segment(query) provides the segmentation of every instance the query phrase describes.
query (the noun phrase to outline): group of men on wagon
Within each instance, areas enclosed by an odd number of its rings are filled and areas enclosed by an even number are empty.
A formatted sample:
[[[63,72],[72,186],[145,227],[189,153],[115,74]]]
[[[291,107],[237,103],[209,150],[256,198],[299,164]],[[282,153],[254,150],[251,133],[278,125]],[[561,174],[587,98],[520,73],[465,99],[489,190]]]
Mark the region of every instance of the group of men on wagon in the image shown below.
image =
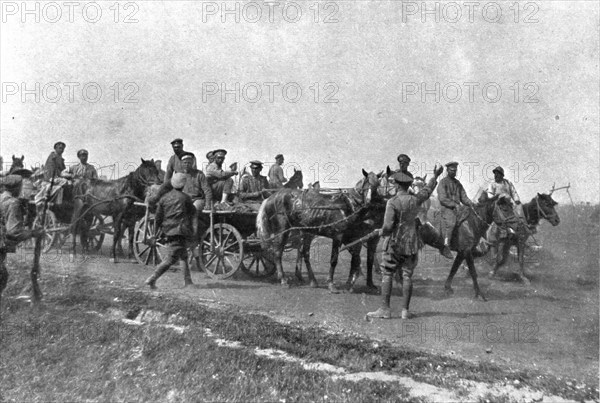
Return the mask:
[[[208,166],[205,174],[197,168],[195,154],[183,150],[183,139],[176,139],[171,142],[174,152],[168,163],[164,178],[168,186],[157,201],[156,224],[162,227],[168,238],[168,254],[154,273],[145,283],[154,289],[157,279],[173,264],[180,259],[184,262],[184,279],[186,284],[191,284],[191,278],[187,264],[186,240],[198,234],[197,223],[198,211],[212,205],[213,199],[227,204],[234,186],[233,177],[238,175],[236,164],[232,164],[229,171],[222,168],[227,152],[221,148],[207,153]],[[383,225],[378,234],[385,238],[382,264],[382,305],[377,311],[368,313],[371,318],[391,318],[390,301],[393,274],[401,269],[403,282],[402,319],[409,318],[409,306],[412,293],[412,275],[418,260],[418,253],[421,244],[416,227],[416,218],[419,208],[431,195],[443,170],[441,166],[436,165],[431,180],[418,192],[410,191],[414,176],[408,170],[411,159],[405,154],[400,154],[397,159],[400,167],[389,177],[397,186],[397,192],[387,203]],[[440,181],[438,188],[438,198],[441,204],[442,232],[444,243],[441,253],[448,258],[452,258],[450,247],[451,236],[457,222],[458,205],[465,205],[472,208],[474,204],[468,197],[463,186],[456,177],[458,162],[452,161],[446,165],[447,176]],[[280,153],[269,173],[270,181],[260,174],[263,164],[259,161],[250,161],[251,174],[243,177],[240,182],[238,196],[242,201],[260,202],[271,194],[267,189],[281,187],[286,180],[282,171],[283,157]],[[15,209],[15,202],[21,182],[15,176],[8,176],[0,181],[5,191],[0,196],[0,210],[5,230],[0,241],[12,238],[14,243],[29,237],[31,233],[24,232],[22,215]],[[97,171],[87,163],[88,154],[86,150],[78,150],[79,164],[66,169],[63,157],[65,143],[57,142],[46,162],[44,176],[46,181],[59,179],[97,179]],[[521,202],[513,184],[504,178],[503,167],[493,169],[494,179],[486,191],[490,197],[498,196],[506,199],[510,205],[514,204],[517,215],[522,215],[520,208]],[[6,249],[2,243],[0,254],[0,278],[4,275],[4,258]],[[6,286],[0,281],[0,287]]]

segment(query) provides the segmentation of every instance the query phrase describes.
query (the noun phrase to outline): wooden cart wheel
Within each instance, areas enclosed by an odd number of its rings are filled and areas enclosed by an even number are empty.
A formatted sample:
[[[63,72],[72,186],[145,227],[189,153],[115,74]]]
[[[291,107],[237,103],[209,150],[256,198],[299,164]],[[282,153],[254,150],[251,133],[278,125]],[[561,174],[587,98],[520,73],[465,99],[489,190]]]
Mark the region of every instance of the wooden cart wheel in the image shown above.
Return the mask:
[[[136,259],[140,264],[147,265],[158,265],[162,260],[162,255],[166,246],[162,238],[162,230],[156,229],[155,225],[154,216],[149,216],[147,224],[145,217],[136,223],[134,237],[134,252]]]
[[[243,263],[241,267],[243,272],[253,277],[259,278],[271,276],[275,273],[276,269],[272,252],[261,249],[261,245],[259,240],[254,238],[249,238],[246,243],[245,253],[243,259]]]
[[[243,239],[239,231],[234,227],[226,223],[218,223],[206,231],[202,237],[201,250],[201,260],[204,269],[209,276],[216,279],[224,279],[233,275],[242,265],[244,254],[244,248]]]
[[[102,246],[105,237],[105,233],[103,232],[104,226],[104,220],[102,216],[94,215],[90,228],[88,232],[88,245],[91,250],[96,252],[100,250]]]
[[[45,225],[41,226],[41,216],[37,216],[34,221],[32,225],[34,229],[39,228],[43,228],[47,230],[44,235],[42,241],[42,252],[46,253],[50,250],[59,237],[59,232],[55,230],[59,228],[57,219],[55,215],[51,210],[47,210],[46,215],[45,221]]]

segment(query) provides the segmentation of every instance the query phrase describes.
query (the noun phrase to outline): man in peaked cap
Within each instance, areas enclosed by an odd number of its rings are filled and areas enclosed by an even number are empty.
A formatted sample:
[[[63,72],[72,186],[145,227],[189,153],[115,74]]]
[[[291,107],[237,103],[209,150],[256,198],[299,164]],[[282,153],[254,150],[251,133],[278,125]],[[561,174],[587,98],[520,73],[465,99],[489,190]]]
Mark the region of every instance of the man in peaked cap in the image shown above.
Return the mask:
[[[505,198],[510,202],[515,204],[515,214],[522,217],[523,216],[521,202],[518,194],[513,184],[508,180],[504,178],[504,171],[502,167],[498,166],[492,171],[494,175],[494,182],[491,182],[487,189],[488,196],[493,197],[497,195]]]
[[[98,179],[98,175],[95,167],[87,163],[89,154],[87,150],[81,148],[77,153],[80,163],[71,166],[63,170],[61,174],[62,177],[75,180],[80,179]]]
[[[232,171],[226,171],[223,169],[223,165],[227,151],[223,149],[218,149],[213,151],[214,161],[208,165],[206,174],[213,193],[213,198],[216,202],[220,200],[221,203],[227,203],[229,196],[232,192],[234,184],[232,177],[238,174],[234,163],[231,167]]]
[[[285,178],[283,170],[282,165],[284,161],[284,157],[281,153],[275,156],[275,163],[270,168],[268,174],[268,180],[271,188],[275,189],[282,188],[284,183],[287,182],[287,178]]]
[[[17,198],[21,190],[22,182],[21,176],[15,175],[8,175],[0,178],[0,212],[0,296],[8,282],[9,274],[6,265],[6,254],[16,252],[16,248],[19,243],[30,238],[39,236],[43,233],[43,229],[30,231],[24,224],[23,210],[20,202]]]
[[[38,203],[46,197],[53,177],[54,179],[54,185],[51,189],[50,194],[56,204],[61,204],[63,197],[63,186],[68,183],[68,179],[60,177],[62,173],[66,168],[62,155],[66,147],[65,143],[61,141],[54,143],[54,151],[51,152],[46,161],[43,168],[44,180],[37,195],[35,197],[35,202]]]
[[[418,251],[422,247],[416,225],[416,219],[420,204],[428,200],[437,184],[437,179],[444,170],[441,166],[436,165],[433,172],[433,178],[415,195],[408,192],[414,178],[402,172],[394,173],[391,178],[398,184],[398,192],[387,202],[386,207],[383,226],[379,231],[384,240],[382,259],[380,267],[383,274],[382,279],[382,301],[381,306],[377,311],[367,313],[367,317],[390,319],[391,315],[390,301],[393,283],[393,275],[398,269],[402,269],[402,284],[403,294],[401,319],[410,319],[409,306],[412,294],[412,276],[418,261]]]
[[[170,181],[172,189],[158,201],[155,217],[155,224],[157,228],[161,228],[167,240],[167,252],[165,257],[154,273],[145,282],[150,288],[155,289],[157,279],[161,276],[174,264],[179,260],[183,261],[183,268],[184,282],[186,286],[193,284],[188,263],[187,245],[194,240],[194,230],[193,219],[195,216],[195,209],[191,197],[182,191],[186,183],[186,174],[177,172],[172,175]]]
[[[181,158],[186,152],[183,148],[183,140],[180,138],[175,138],[171,143],[174,153],[170,158],[167,164],[166,171],[164,179],[166,181],[170,180],[174,172],[182,172],[182,163]],[[193,168],[196,169],[197,168],[195,156],[194,157]]]
[[[444,257],[453,258],[450,249],[450,243],[452,235],[457,219],[457,209],[462,204],[471,207],[475,206],[468,197],[460,181],[456,178],[458,162],[452,161],[446,164],[447,176],[440,181],[438,188],[438,199],[441,205],[442,229],[442,235],[444,238],[444,247],[441,252]]]
[[[250,162],[251,175],[244,176],[241,180],[240,186],[238,194],[242,202],[256,202],[260,203],[271,194],[267,189],[269,188],[269,182],[265,176],[260,175],[263,165],[261,161],[255,160]]]

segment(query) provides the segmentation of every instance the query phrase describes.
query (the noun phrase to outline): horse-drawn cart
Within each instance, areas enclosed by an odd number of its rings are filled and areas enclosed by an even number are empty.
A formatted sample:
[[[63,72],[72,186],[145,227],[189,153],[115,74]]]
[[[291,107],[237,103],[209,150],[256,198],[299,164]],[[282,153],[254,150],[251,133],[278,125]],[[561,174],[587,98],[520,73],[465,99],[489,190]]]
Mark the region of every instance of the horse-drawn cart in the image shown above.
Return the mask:
[[[202,235],[199,241],[190,246],[189,263],[197,265],[199,269],[203,270],[211,277],[217,279],[223,279],[233,276],[240,268],[249,275],[255,277],[263,277],[272,275],[275,271],[275,267],[267,252],[262,250],[260,240],[255,236],[257,212],[253,211],[218,211],[204,210],[201,214],[200,221],[208,224],[208,228]],[[145,217],[136,224],[134,236],[134,253],[139,263],[147,265],[156,265],[160,263],[165,245],[165,239],[161,231],[155,227],[154,215],[146,204],[142,203],[135,204],[146,207]]]

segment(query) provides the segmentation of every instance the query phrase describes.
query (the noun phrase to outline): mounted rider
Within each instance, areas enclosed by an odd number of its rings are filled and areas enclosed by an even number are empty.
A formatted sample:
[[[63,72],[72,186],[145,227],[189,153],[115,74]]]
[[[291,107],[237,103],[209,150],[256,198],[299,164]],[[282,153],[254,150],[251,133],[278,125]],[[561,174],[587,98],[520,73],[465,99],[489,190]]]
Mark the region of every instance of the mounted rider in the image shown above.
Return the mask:
[[[250,162],[251,175],[244,176],[241,180],[238,196],[242,202],[249,202],[252,204],[257,204],[259,205],[272,193],[266,189],[269,189],[269,183],[266,177],[260,174],[263,167],[263,162],[256,160]]]
[[[166,172],[164,177],[164,181],[170,180],[173,175],[173,173],[182,171],[183,164],[182,163],[181,157],[186,153],[183,148],[183,141],[181,138],[177,138],[170,142],[174,153],[169,160],[166,168]],[[195,156],[194,155],[193,168],[195,169],[197,168]]]
[[[495,221],[488,232],[488,241],[495,242],[498,236],[502,238],[504,233],[516,233],[520,222],[525,222],[522,205],[518,194],[513,184],[508,180],[504,178],[504,171],[502,167],[498,166],[492,171],[494,174],[494,182],[490,183],[487,189],[487,193],[488,197],[498,197],[497,207],[498,211]]]
[[[284,161],[284,157],[281,153],[275,156],[275,163],[270,168],[268,174],[268,182],[270,188],[275,189],[282,188],[285,182],[287,182],[287,178],[285,178],[282,166]]]
[[[61,173],[61,177],[74,180],[83,179],[98,179],[98,175],[95,167],[87,163],[89,154],[87,150],[81,148],[77,153],[80,163],[71,166],[65,169]]]
[[[383,274],[382,281],[382,304],[378,310],[367,314],[368,317],[389,319],[391,316],[390,301],[393,283],[393,275],[398,269],[402,269],[402,283],[403,293],[401,318],[410,319],[409,306],[412,294],[412,276],[418,261],[418,253],[422,245],[417,229],[416,220],[420,205],[428,199],[437,185],[437,179],[443,171],[443,167],[435,165],[433,178],[415,195],[408,192],[414,178],[402,172],[394,173],[391,178],[398,184],[397,194],[387,202],[383,227],[379,231],[384,238],[384,251],[382,257],[381,270]]]
[[[227,203],[229,196],[233,191],[234,183],[232,177],[238,175],[236,163],[230,165],[231,171],[225,171],[222,167],[227,151],[223,149],[218,149],[213,151],[214,161],[208,165],[206,174],[208,179],[208,182],[211,186],[214,200],[216,201],[220,200],[221,203]]]
[[[438,188],[438,199],[441,205],[442,229],[442,235],[444,239],[443,256],[452,256],[450,249],[450,243],[454,229],[457,224],[457,219],[458,207],[462,204],[474,208],[474,203],[468,197],[460,181],[456,179],[457,167],[459,163],[454,160],[444,165],[446,166],[447,176],[440,181]]]

